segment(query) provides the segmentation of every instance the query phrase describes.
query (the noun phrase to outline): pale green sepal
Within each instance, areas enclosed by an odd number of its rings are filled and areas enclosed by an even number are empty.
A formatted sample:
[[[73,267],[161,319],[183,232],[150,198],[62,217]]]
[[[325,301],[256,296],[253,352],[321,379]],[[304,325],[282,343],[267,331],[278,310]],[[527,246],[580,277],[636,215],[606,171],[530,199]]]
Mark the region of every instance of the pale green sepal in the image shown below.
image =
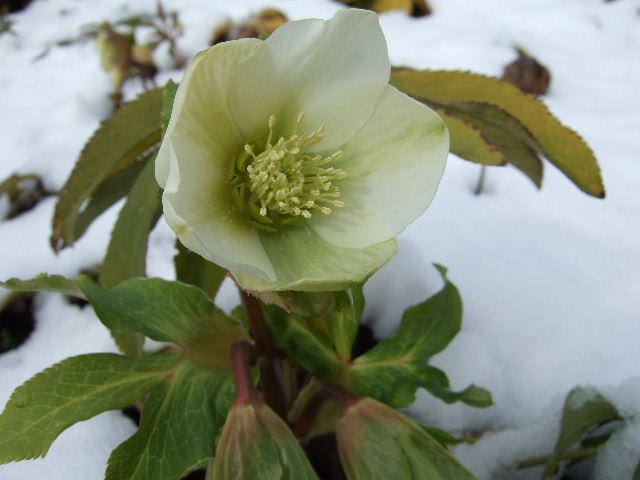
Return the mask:
[[[346,178],[339,182],[342,193],[340,199],[344,201],[344,207],[333,208],[330,215],[313,215],[309,221],[310,226],[329,243],[343,247],[358,248],[387,240],[396,236],[425,211],[435,196],[445,168],[449,147],[449,133],[441,118],[434,111],[388,85],[369,121],[342,147],[343,156],[334,166],[347,172]]]
[[[136,360],[113,354],[90,354],[68,358],[36,375],[15,390],[0,417],[0,463],[44,456],[57,436],[73,424],[90,418],[105,411],[119,409],[133,404],[164,380],[182,357],[178,354],[160,354],[141,360]]]
[[[318,145],[318,150],[338,148],[366,122],[386,88],[390,73],[390,65],[385,39],[375,13],[354,9],[339,11],[329,20],[307,19],[287,23],[274,32],[257,51],[255,55],[237,68],[229,92],[230,104],[234,107],[232,113],[247,139],[260,133],[272,113],[282,120],[282,127],[286,130],[292,127],[299,112],[306,113],[300,132],[307,135],[325,122],[328,136]]]
[[[269,278],[275,278],[271,262],[264,250],[258,233],[248,220],[241,215],[233,200],[229,183],[227,166],[218,164],[216,153],[190,138],[178,137],[171,142],[170,153],[171,173],[168,178],[163,196],[164,218],[183,244],[206,259],[232,271],[252,274]],[[227,158],[234,158],[230,153]],[[160,160],[161,150],[156,166]]]
[[[239,64],[254,55],[256,50],[264,42],[254,39],[243,39],[233,42],[225,42],[214,46],[197,54],[189,65],[177,89],[173,102],[171,116],[164,136],[165,140],[162,145],[156,163],[156,177],[160,186],[164,188],[170,175],[170,154],[172,147],[171,136],[180,137],[188,133],[218,154],[216,160],[220,162],[226,162],[230,155],[235,155],[242,139],[230,116],[227,94],[233,74]]]
[[[363,248],[356,249],[339,247],[328,243],[307,226],[279,232],[277,234],[261,233],[262,243],[275,269],[276,281],[270,281],[251,275],[239,273],[234,274],[237,281],[246,289],[259,291],[264,290],[333,291],[350,288],[361,283],[372,275],[397,252],[397,241],[393,239]]]

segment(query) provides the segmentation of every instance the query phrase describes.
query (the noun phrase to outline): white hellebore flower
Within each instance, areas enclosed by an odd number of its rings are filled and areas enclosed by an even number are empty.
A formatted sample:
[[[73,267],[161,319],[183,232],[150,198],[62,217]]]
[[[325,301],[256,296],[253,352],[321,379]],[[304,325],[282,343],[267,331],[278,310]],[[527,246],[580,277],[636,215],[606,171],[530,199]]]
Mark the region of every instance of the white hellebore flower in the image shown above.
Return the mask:
[[[164,217],[183,244],[197,254],[230,270],[241,286],[254,290],[291,290],[310,291],[343,289],[365,280],[397,252],[396,235],[425,211],[434,196],[443,173],[448,149],[448,132],[436,113],[389,86],[390,65],[384,37],[375,13],[348,8],[327,21],[308,19],[284,24],[266,40],[244,39],[219,44],[197,55],[188,68],[176,94],[172,114],[156,163],[156,177],[163,190]]]

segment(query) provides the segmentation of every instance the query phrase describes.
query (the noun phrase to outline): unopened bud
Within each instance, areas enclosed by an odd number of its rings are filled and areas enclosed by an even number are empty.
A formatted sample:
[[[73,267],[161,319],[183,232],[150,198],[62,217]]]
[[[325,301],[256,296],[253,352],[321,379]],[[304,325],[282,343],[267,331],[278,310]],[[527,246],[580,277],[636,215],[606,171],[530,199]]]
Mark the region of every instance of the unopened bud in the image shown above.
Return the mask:
[[[231,408],[217,446],[214,458],[207,472],[206,480],[231,480],[279,479],[284,478],[319,480],[298,441],[281,418],[260,400],[255,398],[248,402],[238,402]]]
[[[475,476],[469,472],[438,442],[416,423],[401,413],[375,400],[368,398],[356,398],[343,407],[342,415],[336,426],[336,434],[341,462],[349,480],[367,480],[413,478],[435,479],[478,480]]]

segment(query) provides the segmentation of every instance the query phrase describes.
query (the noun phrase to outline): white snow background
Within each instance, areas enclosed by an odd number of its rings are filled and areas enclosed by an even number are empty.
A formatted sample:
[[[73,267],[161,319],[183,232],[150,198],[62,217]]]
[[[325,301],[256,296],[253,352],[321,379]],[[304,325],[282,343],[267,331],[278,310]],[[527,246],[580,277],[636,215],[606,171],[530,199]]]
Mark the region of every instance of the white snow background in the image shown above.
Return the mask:
[[[500,77],[503,66],[515,59],[514,45],[523,47],[551,69],[553,80],[544,100],[561,121],[579,132],[594,150],[600,162],[607,192],[605,201],[588,197],[548,163],[541,192],[512,167],[489,169],[484,194],[472,195],[480,167],[451,156],[438,195],[429,210],[400,236],[401,252],[367,286],[369,318],[378,336],[390,334],[396,328],[403,310],[439,290],[441,283],[431,262],[447,265],[451,280],[460,288],[465,307],[464,326],[456,340],[432,362],[447,371],[456,389],[473,382],[492,390],[496,406],[481,410],[459,405],[449,406],[424,394],[411,410],[425,421],[448,430],[491,429],[474,445],[457,447],[456,456],[482,479],[531,479],[540,477],[540,469],[512,472],[517,461],[551,452],[556,438],[563,398],[575,385],[593,385],[614,402],[627,421],[626,427],[612,438],[596,459],[596,479],[628,480],[640,457],[640,244],[640,0],[509,0],[429,0],[435,14],[415,20],[398,11],[380,16],[393,64],[420,68],[469,70]],[[61,188],[86,140],[109,111],[110,84],[92,42],[62,47],[53,43],[76,36],[85,24],[155,11],[155,0],[124,1],[36,0],[24,11],[10,16],[15,33],[0,36],[0,180],[14,173],[37,173],[51,191]],[[37,326],[29,339],[17,349],[0,355],[0,405],[4,404],[14,388],[37,372],[69,356],[83,353],[116,351],[109,334],[89,309],[70,305],[58,294],[40,294],[37,298]],[[43,271],[71,276],[101,261],[117,208],[104,215],[76,245],[55,257],[48,245],[54,201],[51,197],[20,217],[0,222],[0,278],[29,278]],[[109,452],[135,431],[133,423],[119,412],[109,412],[64,431],[44,459],[0,466],[0,479],[92,480],[102,478]],[[291,18],[328,17],[342,6],[328,0],[164,0],[167,10],[178,9],[186,31],[178,45],[188,57],[205,48],[214,28],[228,18],[239,20],[267,5],[279,8]],[[172,278],[173,235],[162,221],[152,235],[148,261],[148,274]],[[227,284],[217,300],[227,310],[239,302],[234,290]],[[157,83],[180,78],[181,71],[160,73]],[[141,89],[135,83],[126,88],[126,98],[133,98]],[[167,65],[166,52],[158,52],[158,64]]]

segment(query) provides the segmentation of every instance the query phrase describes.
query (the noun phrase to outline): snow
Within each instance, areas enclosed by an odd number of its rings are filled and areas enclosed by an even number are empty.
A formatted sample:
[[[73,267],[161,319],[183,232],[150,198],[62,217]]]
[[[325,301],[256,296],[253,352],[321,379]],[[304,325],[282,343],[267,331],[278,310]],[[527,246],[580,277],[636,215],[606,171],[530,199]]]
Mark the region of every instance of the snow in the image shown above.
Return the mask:
[[[480,167],[451,156],[440,190],[428,212],[400,235],[400,254],[369,282],[366,318],[380,337],[393,333],[405,308],[436,292],[442,284],[432,262],[448,266],[451,280],[460,288],[465,307],[463,331],[433,363],[448,373],[455,389],[473,382],[491,389],[497,406],[484,410],[445,404],[422,393],[411,411],[433,425],[452,430],[488,430],[476,444],[457,447],[455,454],[481,478],[540,478],[539,468],[513,473],[516,462],[552,451],[565,395],[576,386],[593,386],[613,402],[627,422],[601,450],[596,461],[594,479],[630,478],[640,455],[640,351],[637,347],[640,281],[640,198],[637,194],[640,177],[640,123],[639,0],[607,2],[600,0],[517,0],[429,0],[435,14],[415,20],[397,11],[380,16],[393,64],[424,68],[469,70],[499,77],[503,66],[515,58],[514,45],[523,47],[551,69],[553,80],[544,101],[563,122],[578,131],[593,148],[600,162],[608,196],[600,201],[584,195],[553,167],[547,164],[541,192],[511,167],[489,169],[484,193],[472,195]],[[54,43],[77,36],[86,24],[155,10],[155,0],[125,1],[36,0],[23,12],[11,16],[16,34],[0,36],[0,113],[0,180],[14,173],[37,173],[50,191],[61,187],[85,141],[109,110],[110,79],[100,68],[98,56],[91,42],[62,47]],[[37,326],[31,337],[19,349],[0,355],[0,405],[17,385],[42,369],[73,354],[116,351],[110,336],[89,310],[68,304],[60,295],[37,296]],[[100,262],[116,212],[110,209],[75,246],[55,256],[47,246],[54,199],[46,199],[30,212],[0,223],[0,246],[4,252],[0,276],[29,278],[42,271],[72,276]],[[131,421],[118,412],[110,412],[70,428],[54,444],[46,459],[0,466],[0,479],[12,480],[45,474],[51,480],[102,479],[108,453],[134,431]],[[206,46],[214,28],[229,18],[237,20],[267,5],[282,9],[290,18],[329,17],[341,6],[328,0],[237,0],[233,2],[202,0],[164,1],[167,10],[178,9],[186,31],[178,46],[188,58]],[[175,276],[169,259],[174,251],[172,232],[162,222],[151,235],[148,273],[169,278]],[[237,293],[226,283],[217,300],[228,311],[237,303]],[[158,84],[181,75],[177,70],[160,74]],[[158,64],[170,67],[167,51],[157,53]],[[140,91],[139,85],[128,85],[124,94],[129,99]]]

